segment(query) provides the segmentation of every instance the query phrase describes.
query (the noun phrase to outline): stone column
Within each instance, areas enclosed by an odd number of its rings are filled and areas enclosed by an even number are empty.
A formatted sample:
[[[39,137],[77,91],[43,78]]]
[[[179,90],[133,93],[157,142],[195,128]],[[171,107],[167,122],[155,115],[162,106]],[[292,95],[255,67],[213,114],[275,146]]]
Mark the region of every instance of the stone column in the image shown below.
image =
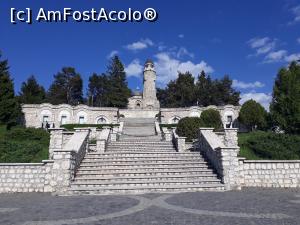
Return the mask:
[[[164,137],[165,141],[172,141],[172,134],[170,130],[166,129],[162,132],[164,133]]]
[[[238,145],[238,138],[237,136],[238,128],[225,128],[224,131],[224,142],[225,146],[230,147],[237,147]]]
[[[74,151],[66,150],[56,150],[58,151],[54,151],[53,158],[54,162],[53,164],[51,186],[52,188],[55,193],[60,194],[65,193],[68,189],[72,180],[73,179],[74,179],[75,156],[75,152]]]
[[[184,152],[186,150],[186,146],[185,143],[186,137],[181,137],[180,136],[176,137],[177,141],[176,139],[177,145],[176,143],[177,147],[178,152]]]
[[[49,159],[53,159],[53,153],[54,151],[62,149],[63,143],[63,131],[65,131],[65,129],[63,128],[53,128],[49,129],[50,133],[49,153]]]
[[[237,147],[222,147],[215,150],[218,151],[219,159],[221,162],[222,176],[222,180],[225,185],[225,189],[228,190],[240,190],[241,186],[239,180],[239,169],[238,154],[239,148]]]

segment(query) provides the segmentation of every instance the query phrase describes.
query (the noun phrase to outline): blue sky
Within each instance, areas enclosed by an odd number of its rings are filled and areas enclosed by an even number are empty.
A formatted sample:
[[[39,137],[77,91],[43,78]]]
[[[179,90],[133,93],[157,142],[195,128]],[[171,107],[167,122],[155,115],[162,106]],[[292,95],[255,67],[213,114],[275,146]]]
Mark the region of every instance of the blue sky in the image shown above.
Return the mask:
[[[271,97],[273,82],[279,68],[288,65],[289,61],[300,58],[300,1],[288,0],[235,1],[231,0],[223,1],[196,1],[192,0],[178,1],[137,1],[132,0],[88,1],[27,1],[1,0],[0,5],[0,48],[4,57],[9,60],[11,74],[14,79],[17,92],[22,82],[27,79],[29,75],[34,74],[40,83],[48,88],[55,74],[64,66],[73,66],[82,75],[86,90],[88,78],[93,72],[99,73],[105,72],[109,55],[118,54],[125,65],[128,77],[129,85],[132,89],[142,86],[141,72],[144,61],[149,57],[155,61],[159,86],[163,86],[170,80],[176,78],[178,70],[184,72],[188,69],[195,77],[203,69],[214,78],[219,78],[228,73],[234,81],[234,86],[242,92],[242,102],[250,98],[257,100],[267,107]],[[105,8],[109,10],[126,10],[130,8],[137,10],[143,10],[150,7],[155,9],[159,15],[157,21],[153,22],[144,21],[140,23],[134,22],[120,23],[97,22],[39,23],[35,22],[31,25],[20,23],[14,25],[10,23],[10,8],[16,8],[21,10],[30,7],[35,13],[42,7],[48,10],[61,10],[66,7],[76,10],[85,10]]]

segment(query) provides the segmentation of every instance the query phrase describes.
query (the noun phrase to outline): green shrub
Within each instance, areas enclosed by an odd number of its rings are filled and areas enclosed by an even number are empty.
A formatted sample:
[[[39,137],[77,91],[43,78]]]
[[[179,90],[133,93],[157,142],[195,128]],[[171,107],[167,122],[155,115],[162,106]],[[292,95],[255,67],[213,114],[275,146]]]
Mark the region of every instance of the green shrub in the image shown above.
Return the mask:
[[[159,125],[161,129],[165,127],[169,129],[174,128],[172,127],[177,127],[178,124],[161,124]]]
[[[247,133],[243,134],[239,134],[239,146],[241,147],[240,156],[244,157],[248,159],[260,159],[283,160],[287,160],[300,159],[300,136],[298,135],[278,134],[270,132],[257,131],[255,132]]]
[[[201,119],[198,117],[187,117],[180,119],[177,126],[176,133],[180,136],[188,138],[185,140],[189,142],[197,138],[198,132],[199,127],[201,127]]]
[[[201,114],[200,118],[201,122],[201,127],[210,127],[214,128],[218,130],[223,128],[223,126],[220,114],[217,110],[213,109],[207,109],[209,110],[204,110]]]
[[[100,129],[104,126],[110,126],[112,129],[112,127],[116,127],[120,125],[118,124],[65,124],[60,126],[62,127],[60,128],[64,128],[68,130],[74,130],[74,128],[78,128],[91,127],[95,127],[99,129]]]
[[[47,131],[40,129],[28,128],[18,127],[14,127],[9,130],[4,129],[0,129],[1,130],[0,135],[0,162],[13,163],[19,163],[40,162],[45,159],[48,159],[48,152],[50,135]]]

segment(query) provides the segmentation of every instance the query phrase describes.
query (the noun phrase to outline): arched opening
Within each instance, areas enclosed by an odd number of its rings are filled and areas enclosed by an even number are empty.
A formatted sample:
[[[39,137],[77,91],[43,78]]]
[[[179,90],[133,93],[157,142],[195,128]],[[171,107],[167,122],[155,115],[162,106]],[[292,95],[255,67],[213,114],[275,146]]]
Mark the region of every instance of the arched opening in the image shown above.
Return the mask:
[[[177,124],[179,122],[180,118],[181,117],[176,116],[172,118],[171,117],[170,123],[173,124]]]
[[[100,117],[99,119],[98,117],[97,124],[106,124],[107,123],[107,119],[103,118],[105,117]]]

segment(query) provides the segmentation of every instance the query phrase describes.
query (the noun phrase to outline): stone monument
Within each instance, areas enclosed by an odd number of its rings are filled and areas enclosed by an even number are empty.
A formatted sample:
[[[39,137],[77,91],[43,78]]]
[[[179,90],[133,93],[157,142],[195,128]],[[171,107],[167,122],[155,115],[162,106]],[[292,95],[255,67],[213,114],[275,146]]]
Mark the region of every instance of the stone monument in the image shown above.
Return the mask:
[[[156,84],[155,86],[156,78],[156,72],[155,70],[153,61],[148,59],[145,64],[144,66],[143,77],[143,91],[142,96],[140,95],[135,94],[130,98],[128,100],[128,108],[131,109],[144,109],[155,110],[160,108],[160,105],[158,100],[156,96]]]

